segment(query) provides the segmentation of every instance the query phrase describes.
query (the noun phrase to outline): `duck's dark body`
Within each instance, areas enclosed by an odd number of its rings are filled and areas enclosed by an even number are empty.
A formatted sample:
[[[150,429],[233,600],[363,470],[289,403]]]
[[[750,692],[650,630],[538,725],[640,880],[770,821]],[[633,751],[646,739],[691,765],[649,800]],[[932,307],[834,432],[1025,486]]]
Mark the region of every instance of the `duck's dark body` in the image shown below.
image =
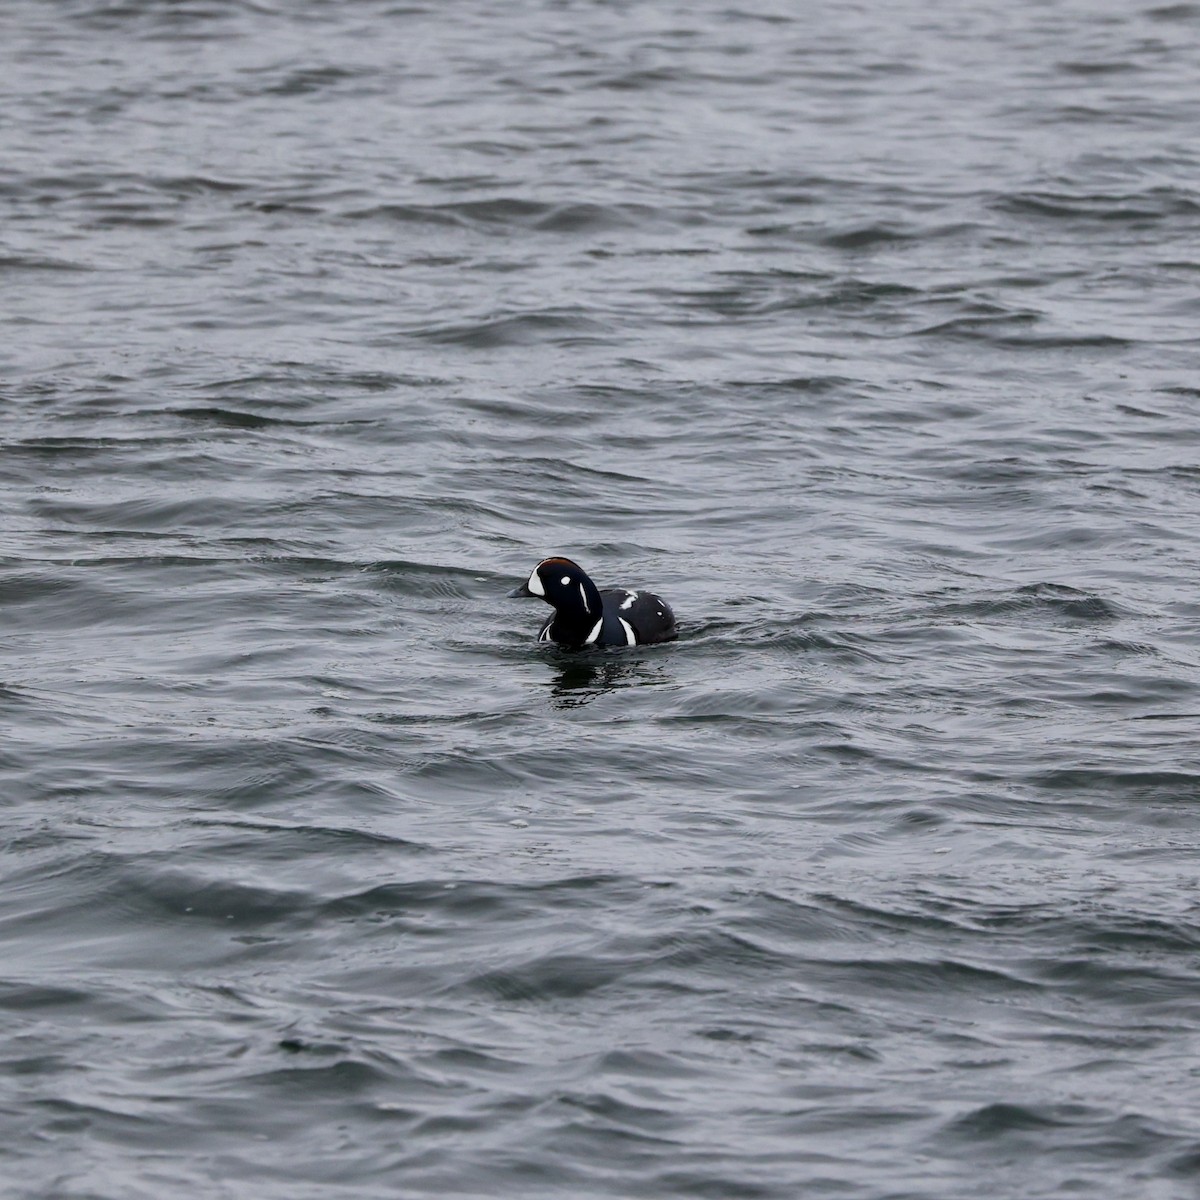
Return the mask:
[[[539,631],[539,641],[549,641],[570,648],[589,646],[627,646],[668,641],[677,636],[676,622],[670,606],[654,593],[629,589],[611,589],[601,592],[581,568],[569,559],[557,557],[544,560],[535,567],[527,582],[510,594],[516,596],[535,596],[552,605],[556,611]]]
[[[539,634],[539,641],[553,641],[566,645],[621,646],[659,642],[673,639],[677,634],[673,613],[663,600],[652,593],[621,589],[612,589],[599,592],[603,608],[599,632],[592,636],[597,621],[588,620],[585,627],[576,621],[564,620],[558,611],[544,624]]]

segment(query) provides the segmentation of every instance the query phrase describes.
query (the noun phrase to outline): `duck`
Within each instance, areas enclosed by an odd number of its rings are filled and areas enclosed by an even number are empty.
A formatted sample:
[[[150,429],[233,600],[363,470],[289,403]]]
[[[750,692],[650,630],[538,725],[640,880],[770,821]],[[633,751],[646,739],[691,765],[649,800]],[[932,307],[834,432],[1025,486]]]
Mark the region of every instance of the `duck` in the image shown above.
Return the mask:
[[[671,641],[679,634],[672,608],[654,592],[623,588],[601,590],[578,564],[566,557],[554,556],[539,561],[523,584],[507,594],[511,597],[540,598],[556,610],[539,631],[538,640],[573,649],[589,646],[630,646]]]

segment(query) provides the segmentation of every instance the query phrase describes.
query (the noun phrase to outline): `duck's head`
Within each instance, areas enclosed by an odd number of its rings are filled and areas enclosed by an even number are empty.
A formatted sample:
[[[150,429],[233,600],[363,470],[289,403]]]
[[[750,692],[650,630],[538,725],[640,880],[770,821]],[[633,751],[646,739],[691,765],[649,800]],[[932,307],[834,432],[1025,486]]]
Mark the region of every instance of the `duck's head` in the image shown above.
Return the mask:
[[[603,605],[598,588],[586,573],[572,560],[557,556],[542,560],[533,569],[526,582],[508,594],[512,597],[536,597],[553,606],[561,616],[596,622],[602,617]]]

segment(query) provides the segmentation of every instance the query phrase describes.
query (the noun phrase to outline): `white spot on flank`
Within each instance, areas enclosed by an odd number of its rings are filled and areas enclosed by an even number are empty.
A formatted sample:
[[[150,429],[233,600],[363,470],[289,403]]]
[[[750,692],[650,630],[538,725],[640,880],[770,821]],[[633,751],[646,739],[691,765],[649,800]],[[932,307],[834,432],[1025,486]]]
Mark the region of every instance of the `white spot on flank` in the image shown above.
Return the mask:
[[[630,608],[637,599],[639,594],[635,591],[626,591],[626,598],[620,605],[620,610],[626,610]]]
[[[531,574],[527,583],[527,588],[533,595],[545,598],[545,591],[536,567]]]
[[[620,623],[623,627],[625,631],[628,645],[632,646],[637,644],[636,636],[632,627],[624,618],[619,618]]]

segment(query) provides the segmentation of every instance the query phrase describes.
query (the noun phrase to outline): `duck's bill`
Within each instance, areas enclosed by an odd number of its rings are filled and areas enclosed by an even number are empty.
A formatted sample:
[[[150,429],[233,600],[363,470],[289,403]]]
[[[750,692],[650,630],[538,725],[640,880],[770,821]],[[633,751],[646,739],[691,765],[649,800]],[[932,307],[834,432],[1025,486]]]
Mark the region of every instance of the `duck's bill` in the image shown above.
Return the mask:
[[[535,598],[533,593],[529,590],[527,580],[526,582],[508,592],[507,595],[508,598]]]

